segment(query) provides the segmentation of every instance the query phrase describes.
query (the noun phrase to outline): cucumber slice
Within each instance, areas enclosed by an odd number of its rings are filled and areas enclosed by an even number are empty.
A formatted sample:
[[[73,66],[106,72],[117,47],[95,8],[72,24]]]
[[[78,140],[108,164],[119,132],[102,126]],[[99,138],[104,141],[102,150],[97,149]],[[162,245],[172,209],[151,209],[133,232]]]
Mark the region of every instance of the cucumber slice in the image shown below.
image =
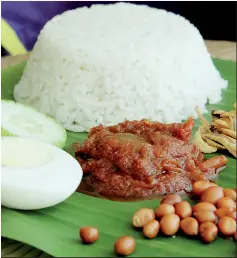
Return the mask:
[[[66,130],[52,118],[44,114],[39,112],[35,109],[13,101],[5,100],[1,100],[1,116],[2,114],[1,123],[1,136],[19,136],[23,137],[36,139],[44,142],[52,144],[60,148],[63,148],[66,142],[67,137]]]

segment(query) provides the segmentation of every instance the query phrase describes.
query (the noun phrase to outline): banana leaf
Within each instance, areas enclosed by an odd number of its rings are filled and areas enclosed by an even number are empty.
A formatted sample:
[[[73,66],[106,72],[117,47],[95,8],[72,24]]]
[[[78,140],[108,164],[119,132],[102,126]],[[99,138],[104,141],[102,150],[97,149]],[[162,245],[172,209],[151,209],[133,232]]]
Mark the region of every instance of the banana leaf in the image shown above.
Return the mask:
[[[20,211],[9,209],[2,207],[2,257],[9,257],[114,257],[113,244],[118,237],[125,235],[133,236],[136,240],[136,250],[130,257],[236,257],[236,243],[231,239],[225,239],[218,237],[212,244],[203,244],[198,237],[191,239],[179,233],[174,237],[166,237],[159,235],[156,239],[150,240],[144,238],[141,231],[135,230],[131,225],[131,217],[136,210],[143,207],[147,207],[156,208],[160,201],[159,199],[136,202],[118,202],[107,200],[85,195],[80,193],[74,193],[72,196],[62,203],[50,208],[34,211]],[[227,89],[223,91],[223,98],[220,103],[213,105],[208,105],[208,110],[217,109],[231,110],[236,100],[236,63],[230,61],[214,60],[214,63],[221,73],[223,77],[229,81],[229,85]],[[25,63],[2,70],[2,82],[1,93],[2,99],[13,99],[13,87],[20,79]],[[228,166],[217,179],[217,183],[223,187],[234,188],[236,185],[236,159],[228,155]],[[82,244],[79,238],[79,228],[86,225],[90,225],[98,228],[100,233],[99,241],[92,245],[86,245]],[[87,133],[76,133],[68,132],[68,139],[65,148],[77,141],[82,142],[87,138]],[[201,123],[196,120],[194,132]],[[205,116],[210,120],[210,113]],[[209,157],[215,155],[213,154],[206,156]]]

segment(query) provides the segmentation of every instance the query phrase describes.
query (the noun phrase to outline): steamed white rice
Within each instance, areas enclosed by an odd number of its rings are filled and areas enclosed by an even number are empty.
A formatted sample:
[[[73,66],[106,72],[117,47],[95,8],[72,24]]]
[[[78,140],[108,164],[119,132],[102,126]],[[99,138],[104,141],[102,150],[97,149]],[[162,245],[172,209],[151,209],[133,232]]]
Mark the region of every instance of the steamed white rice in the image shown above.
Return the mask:
[[[194,108],[197,104],[204,113],[206,103],[215,103],[221,100],[221,89],[227,88],[227,82],[221,78],[210,57],[201,35],[196,27],[183,17],[166,11],[125,3],[108,5],[95,5],[90,8],[79,8],[75,10],[69,11],[55,17],[45,25],[39,36],[20,82],[15,87],[14,96],[17,101],[33,106],[39,110],[52,116],[62,123],[66,129],[77,132],[86,131],[97,124],[111,125],[121,122],[126,119],[135,120],[144,118],[164,122],[179,122],[191,115],[195,116]]]

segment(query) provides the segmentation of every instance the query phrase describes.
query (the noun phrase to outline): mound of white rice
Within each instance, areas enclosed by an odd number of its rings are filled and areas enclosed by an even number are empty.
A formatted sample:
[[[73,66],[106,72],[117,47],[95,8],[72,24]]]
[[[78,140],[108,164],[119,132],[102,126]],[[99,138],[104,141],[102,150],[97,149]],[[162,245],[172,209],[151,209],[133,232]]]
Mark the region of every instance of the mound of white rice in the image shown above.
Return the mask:
[[[30,105],[62,122],[66,129],[79,132],[88,130],[92,127],[101,123],[105,125],[112,125],[127,119],[131,120],[144,118],[164,122],[178,122],[191,115],[195,115],[194,107],[198,105],[204,113],[206,103],[215,103],[221,100],[221,89],[227,88],[227,82],[221,78],[212,61],[203,40],[197,28],[184,18],[166,11],[125,3],[107,5],[95,5],[90,8],[81,8],[58,15],[46,24],[39,36],[20,82],[15,87],[14,96],[17,101]]]

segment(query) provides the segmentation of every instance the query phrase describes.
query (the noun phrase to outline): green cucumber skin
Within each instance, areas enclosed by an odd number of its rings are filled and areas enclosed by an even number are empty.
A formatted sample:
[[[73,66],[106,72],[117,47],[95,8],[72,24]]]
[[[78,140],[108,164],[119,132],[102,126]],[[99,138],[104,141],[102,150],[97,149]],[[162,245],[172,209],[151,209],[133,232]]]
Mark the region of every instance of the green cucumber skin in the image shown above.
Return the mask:
[[[61,149],[63,149],[66,143],[67,139],[67,133],[63,126],[60,124],[54,119],[48,115],[40,112],[36,109],[32,107],[22,104],[18,102],[16,102],[12,100],[1,100],[2,103],[10,103],[21,106],[25,107],[34,111],[41,114],[41,115],[46,117],[47,119],[52,121],[62,128],[63,131],[64,129],[64,134],[62,140],[56,143],[51,142],[51,144],[52,144]],[[12,133],[8,131],[4,128],[1,125],[1,136],[21,136]]]
[[[66,131],[64,137],[60,142],[54,143],[50,143],[61,149],[63,149],[66,143],[67,137]],[[20,138],[20,135],[18,135],[11,133],[2,127],[1,128],[1,136],[19,136]]]
[[[13,134],[8,131],[2,127],[1,128],[1,136],[17,136]]]

